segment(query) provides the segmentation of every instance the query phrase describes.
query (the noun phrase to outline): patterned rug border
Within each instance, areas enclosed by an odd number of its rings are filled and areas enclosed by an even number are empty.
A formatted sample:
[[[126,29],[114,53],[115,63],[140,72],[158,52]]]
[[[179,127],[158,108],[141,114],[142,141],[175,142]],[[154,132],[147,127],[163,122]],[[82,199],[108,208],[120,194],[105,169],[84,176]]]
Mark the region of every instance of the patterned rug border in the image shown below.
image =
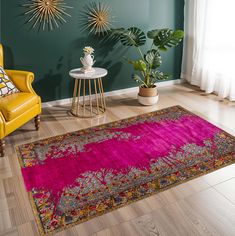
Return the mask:
[[[44,236],[53,235],[58,232],[68,229],[72,227],[88,221],[92,219],[126,206],[154,195],[187,182],[218,170],[230,165],[235,164],[235,160],[232,160],[228,163],[222,164],[221,166],[217,166],[212,169],[206,171],[198,174],[196,172],[193,176],[183,180],[181,180],[157,190],[154,192],[138,197],[134,200],[130,200],[122,205],[114,206],[110,209],[100,212],[95,215],[77,222],[75,222],[52,231],[53,232],[45,233],[44,229],[38,213],[37,207],[32,196],[32,193],[25,190],[27,193],[29,198],[30,204],[32,208],[34,217],[37,224],[40,235]],[[144,116],[148,114],[154,114],[158,115],[160,113],[168,110],[174,107],[177,107],[190,114],[197,116],[206,121],[211,123],[204,118],[199,115],[192,112],[179,105],[177,105],[150,112],[147,112],[142,114],[118,120],[101,124],[95,126],[89,127],[75,131],[69,132],[63,134],[50,137],[44,138],[31,142],[26,142],[19,145],[15,146],[15,150],[21,167],[23,167],[22,161],[20,157],[21,153],[19,149],[21,145],[37,143],[44,140],[49,140],[53,138],[64,136],[75,133],[79,132],[80,133],[86,130],[88,131],[95,128],[102,127],[106,127],[107,125],[120,123],[122,121],[127,121],[136,118]],[[212,124],[221,130],[229,136],[235,139],[235,137],[226,131],[217,126],[217,125]],[[166,178],[171,175],[167,175],[163,177]],[[222,158],[230,157],[226,156]],[[217,160],[219,159],[215,159],[215,161]],[[202,162],[202,164],[206,162]],[[192,168],[195,166],[191,166]]]

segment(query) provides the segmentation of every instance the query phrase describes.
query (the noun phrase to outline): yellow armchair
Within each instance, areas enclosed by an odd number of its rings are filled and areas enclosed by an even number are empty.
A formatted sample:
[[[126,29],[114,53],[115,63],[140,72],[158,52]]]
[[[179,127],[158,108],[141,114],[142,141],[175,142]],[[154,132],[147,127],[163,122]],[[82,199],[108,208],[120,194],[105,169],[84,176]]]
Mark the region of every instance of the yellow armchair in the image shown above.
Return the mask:
[[[41,101],[40,97],[36,94],[31,85],[34,79],[34,75],[32,72],[13,70],[5,70],[7,74],[13,82],[20,92],[3,97],[0,97],[0,155],[4,157],[5,151],[5,144],[4,137],[6,136],[33,118],[35,118],[35,124],[36,130],[38,130],[40,121],[39,115],[41,112]],[[3,48],[0,43],[0,66],[4,66],[3,52]]]

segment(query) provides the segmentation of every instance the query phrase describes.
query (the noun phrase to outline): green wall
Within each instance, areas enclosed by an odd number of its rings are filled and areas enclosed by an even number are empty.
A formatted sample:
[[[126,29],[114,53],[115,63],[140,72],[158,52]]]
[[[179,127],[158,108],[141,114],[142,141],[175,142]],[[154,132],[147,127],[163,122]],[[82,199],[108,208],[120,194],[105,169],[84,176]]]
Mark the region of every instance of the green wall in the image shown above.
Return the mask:
[[[42,98],[43,101],[48,101],[72,97],[73,80],[68,75],[69,69],[80,67],[80,58],[82,54],[82,48],[87,45],[93,46],[96,50],[96,66],[105,67],[109,70],[109,74],[105,80],[104,86],[106,91],[110,91],[125,88],[136,86],[135,82],[130,79],[132,72],[132,67],[123,62],[123,55],[133,58],[137,55],[134,48],[128,49],[120,45],[115,45],[104,43],[97,37],[88,36],[86,32],[81,33],[79,25],[79,14],[82,7],[88,1],[84,0],[65,0],[67,4],[74,7],[69,13],[73,16],[68,19],[68,23],[51,32],[38,32],[30,29],[29,25],[25,24],[25,18],[22,14],[24,9],[19,5],[26,1],[6,0],[0,0],[2,2],[1,7],[1,18],[2,23],[1,32],[1,40],[4,46],[5,54],[5,68],[19,69],[33,71],[36,77],[33,85],[35,89]],[[137,26],[146,31],[150,29],[167,27],[174,28],[183,28],[183,14],[184,0],[108,0],[113,9],[113,13],[116,17],[116,21],[115,26],[122,27]],[[180,74],[182,51],[182,45],[176,49],[173,49],[166,53],[164,53],[162,70],[168,73],[172,74],[172,79],[178,79]]]

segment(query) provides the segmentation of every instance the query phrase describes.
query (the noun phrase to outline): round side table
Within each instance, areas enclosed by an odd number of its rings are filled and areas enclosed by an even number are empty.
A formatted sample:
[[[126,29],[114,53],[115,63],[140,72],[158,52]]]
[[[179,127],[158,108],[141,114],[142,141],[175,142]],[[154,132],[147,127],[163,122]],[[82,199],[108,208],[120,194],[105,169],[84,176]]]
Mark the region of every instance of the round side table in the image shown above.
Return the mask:
[[[95,67],[94,72],[90,72],[84,73],[80,68],[71,70],[69,73],[70,76],[75,79],[73,96],[71,108],[71,114],[78,117],[85,118],[89,118],[93,117],[98,116],[104,113],[106,109],[106,104],[104,95],[104,91],[102,82],[102,78],[105,77],[108,73],[106,69]],[[82,96],[80,95],[82,91]]]

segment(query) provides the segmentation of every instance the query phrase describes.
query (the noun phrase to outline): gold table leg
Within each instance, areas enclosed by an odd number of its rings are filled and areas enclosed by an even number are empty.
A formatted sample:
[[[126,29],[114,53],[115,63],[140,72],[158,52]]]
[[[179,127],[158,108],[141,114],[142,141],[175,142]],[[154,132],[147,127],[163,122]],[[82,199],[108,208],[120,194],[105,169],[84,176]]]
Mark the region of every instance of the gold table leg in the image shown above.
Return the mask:
[[[71,110],[71,114],[77,117],[86,118],[90,118],[98,116],[104,113],[106,109],[106,105],[103,86],[102,82],[102,78],[97,78],[99,79],[88,79],[88,84],[88,88],[86,88],[86,81],[87,79],[75,79],[74,89]],[[81,102],[80,100],[81,96],[81,89],[83,90],[82,97],[83,97]],[[92,91],[92,86],[94,89],[94,96],[93,96]],[[93,102],[93,98],[94,97],[94,105]],[[87,93],[88,91],[87,96],[86,95],[86,91]],[[93,87],[92,84],[92,80],[93,82]],[[88,101],[85,100],[87,99]]]
[[[74,86],[73,96],[71,109],[72,111],[75,107],[76,102],[75,104],[76,98],[77,94],[76,96],[77,91],[78,79],[75,79]]]
[[[76,108],[76,114],[78,114],[79,110],[80,99],[81,87],[81,79],[79,79],[79,84],[77,97]]]
[[[105,99],[103,86],[102,82],[102,78],[98,79],[100,80],[100,84],[102,97],[104,107],[104,111],[106,108],[106,103]]]
[[[96,102],[97,110],[98,116],[100,114],[99,103],[97,91],[96,79],[94,79],[94,84],[95,92]]]
[[[83,115],[85,118],[85,106],[86,108],[85,101],[86,87],[86,80],[83,80]]]
[[[92,116],[93,113],[92,108],[92,96],[91,87],[91,83],[90,78],[88,82],[89,86],[89,96],[90,110],[90,115]]]

